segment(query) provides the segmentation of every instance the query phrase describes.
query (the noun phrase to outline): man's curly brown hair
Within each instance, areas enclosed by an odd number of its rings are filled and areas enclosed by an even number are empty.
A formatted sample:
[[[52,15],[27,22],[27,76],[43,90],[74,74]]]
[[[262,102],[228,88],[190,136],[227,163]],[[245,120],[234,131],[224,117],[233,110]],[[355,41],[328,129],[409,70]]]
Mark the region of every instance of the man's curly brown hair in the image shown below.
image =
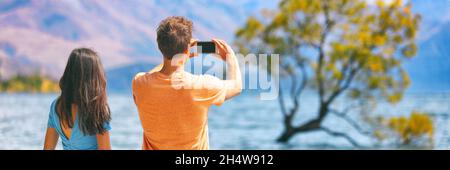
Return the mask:
[[[170,59],[174,56],[181,53],[185,52],[189,48],[189,44],[192,37],[192,33],[193,25],[192,21],[184,17],[178,16],[171,16],[161,21],[161,22],[157,29],[157,37],[158,47],[162,53],[165,58]]]

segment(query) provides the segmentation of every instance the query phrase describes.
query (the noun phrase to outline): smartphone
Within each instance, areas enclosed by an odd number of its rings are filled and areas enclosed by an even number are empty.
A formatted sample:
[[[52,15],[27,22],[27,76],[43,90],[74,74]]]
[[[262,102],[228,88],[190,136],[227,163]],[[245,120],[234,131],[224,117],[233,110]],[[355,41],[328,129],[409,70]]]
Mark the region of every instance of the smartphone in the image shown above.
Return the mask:
[[[210,41],[201,41],[197,42],[197,52],[200,53],[216,53],[216,47],[214,42]]]

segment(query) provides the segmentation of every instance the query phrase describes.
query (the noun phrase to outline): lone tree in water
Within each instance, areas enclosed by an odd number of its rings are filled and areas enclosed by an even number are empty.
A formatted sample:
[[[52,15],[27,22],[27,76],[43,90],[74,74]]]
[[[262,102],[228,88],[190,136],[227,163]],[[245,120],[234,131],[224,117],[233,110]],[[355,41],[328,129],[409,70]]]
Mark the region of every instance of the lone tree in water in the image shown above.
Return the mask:
[[[242,28],[237,31],[236,45],[240,48],[242,53],[273,53],[280,54],[281,60],[280,75],[287,77],[285,83],[289,83],[288,88],[280,88],[278,100],[284,120],[284,130],[277,140],[281,142],[286,142],[296,134],[306,132],[321,131],[333,136],[342,137],[355,146],[359,146],[357,141],[347,134],[325,126],[323,122],[330,115],[337,116],[343,123],[347,123],[363,134],[373,136],[375,131],[365,130],[357,121],[353,120],[354,116],[350,117],[348,108],[355,108],[349,104],[344,109],[335,107],[337,99],[344,98],[346,102],[351,103],[359,101],[380,101],[385,100],[391,103],[399,102],[402,98],[404,90],[410,85],[408,73],[402,68],[402,62],[415,56],[417,50],[415,39],[420,17],[421,16],[411,13],[411,3],[405,4],[398,0],[388,3],[381,0],[372,5],[363,0],[282,0],[279,5],[279,9],[274,11],[266,10],[260,18],[250,17]],[[314,118],[297,123],[294,118],[298,114],[305,114],[301,100],[306,87],[317,93],[318,103]],[[364,109],[356,113],[360,116],[372,111]],[[290,97],[283,97],[287,91]]]

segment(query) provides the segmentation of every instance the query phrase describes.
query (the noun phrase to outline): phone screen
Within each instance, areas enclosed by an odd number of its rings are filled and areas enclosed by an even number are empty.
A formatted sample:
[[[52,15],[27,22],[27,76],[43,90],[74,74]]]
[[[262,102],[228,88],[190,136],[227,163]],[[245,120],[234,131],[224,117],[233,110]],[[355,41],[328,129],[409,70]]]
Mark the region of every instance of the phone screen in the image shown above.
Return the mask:
[[[216,52],[216,48],[214,43],[210,41],[203,41],[201,42],[197,42],[197,52],[200,53],[214,53]]]

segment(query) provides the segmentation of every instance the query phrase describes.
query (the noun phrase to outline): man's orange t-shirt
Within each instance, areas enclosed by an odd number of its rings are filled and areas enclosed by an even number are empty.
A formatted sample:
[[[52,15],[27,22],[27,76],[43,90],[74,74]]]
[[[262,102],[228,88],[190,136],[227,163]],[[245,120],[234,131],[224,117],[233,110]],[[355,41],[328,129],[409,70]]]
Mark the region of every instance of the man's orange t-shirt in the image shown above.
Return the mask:
[[[147,73],[140,73],[136,75],[132,82],[133,95],[139,114],[144,133],[143,136],[143,144],[142,149],[149,150],[204,150],[209,149],[208,134],[208,111],[211,105],[220,105],[224,102],[226,94],[226,90],[223,85],[223,81],[213,76],[207,75],[193,75],[187,72],[183,71],[175,73],[170,77],[159,72],[152,71]]]

